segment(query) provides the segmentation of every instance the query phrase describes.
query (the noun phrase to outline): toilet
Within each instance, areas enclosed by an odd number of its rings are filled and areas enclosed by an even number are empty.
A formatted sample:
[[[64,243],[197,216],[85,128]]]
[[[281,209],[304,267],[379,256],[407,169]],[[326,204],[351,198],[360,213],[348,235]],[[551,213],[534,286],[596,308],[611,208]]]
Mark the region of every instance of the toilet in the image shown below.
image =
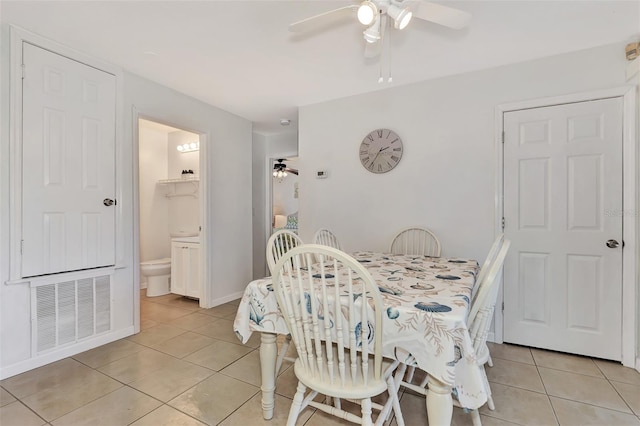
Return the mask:
[[[169,281],[171,274],[171,258],[163,258],[142,262],[140,263],[141,273],[147,278],[147,288],[146,293],[147,297],[152,297],[164,295],[170,293],[170,286]]]
[[[147,284],[146,297],[162,296],[170,293],[171,262],[171,258],[163,258],[159,259],[149,260],[140,263],[141,274],[146,278]],[[175,231],[170,233],[171,240],[183,238],[195,237],[199,235],[199,231]]]

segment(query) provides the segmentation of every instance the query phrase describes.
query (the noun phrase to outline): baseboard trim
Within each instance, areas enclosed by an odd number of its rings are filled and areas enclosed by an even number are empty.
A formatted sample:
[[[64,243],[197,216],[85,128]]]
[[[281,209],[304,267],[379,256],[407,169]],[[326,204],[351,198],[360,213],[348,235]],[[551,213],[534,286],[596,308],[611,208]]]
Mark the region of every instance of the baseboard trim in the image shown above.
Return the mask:
[[[235,300],[238,299],[242,297],[244,293],[244,291],[234,293],[223,297],[214,299],[212,304],[212,308],[213,307]]]
[[[0,368],[0,381],[13,376],[42,366],[85,351],[120,339],[134,334],[134,327],[130,326],[107,334],[102,335],[90,340],[83,341],[77,344],[65,347],[42,355],[27,359],[5,367]]]
[[[635,364],[635,368],[639,373],[640,371],[640,357],[637,357],[636,360]]]

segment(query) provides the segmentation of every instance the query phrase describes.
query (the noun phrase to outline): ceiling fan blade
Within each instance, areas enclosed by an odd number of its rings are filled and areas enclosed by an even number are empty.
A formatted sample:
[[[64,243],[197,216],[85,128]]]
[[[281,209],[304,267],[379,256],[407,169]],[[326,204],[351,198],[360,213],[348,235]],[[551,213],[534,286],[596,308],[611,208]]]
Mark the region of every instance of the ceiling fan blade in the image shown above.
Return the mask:
[[[287,168],[286,167],[285,171],[291,173],[298,176],[299,172],[297,169]]]
[[[359,5],[349,5],[316,15],[296,22],[289,25],[289,32],[303,32],[313,28],[324,23],[326,23],[343,16],[354,12],[358,9]]]
[[[364,57],[367,58],[373,58],[379,56],[381,52],[382,48],[382,44],[381,40],[378,40],[378,41],[374,43],[370,43],[365,41]]]
[[[453,29],[462,29],[468,25],[472,16],[470,13],[457,9],[426,1],[418,1],[413,10],[413,17],[436,23]]]

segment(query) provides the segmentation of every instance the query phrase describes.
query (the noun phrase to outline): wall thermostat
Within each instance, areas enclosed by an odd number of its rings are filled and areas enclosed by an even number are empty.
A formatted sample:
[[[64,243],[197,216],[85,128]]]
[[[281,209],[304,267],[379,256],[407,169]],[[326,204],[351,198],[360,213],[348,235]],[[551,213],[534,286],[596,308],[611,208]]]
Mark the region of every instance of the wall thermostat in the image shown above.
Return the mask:
[[[316,173],[316,177],[319,179],[323,179],[328,177],[328,171],[326,170],[317,170]]]

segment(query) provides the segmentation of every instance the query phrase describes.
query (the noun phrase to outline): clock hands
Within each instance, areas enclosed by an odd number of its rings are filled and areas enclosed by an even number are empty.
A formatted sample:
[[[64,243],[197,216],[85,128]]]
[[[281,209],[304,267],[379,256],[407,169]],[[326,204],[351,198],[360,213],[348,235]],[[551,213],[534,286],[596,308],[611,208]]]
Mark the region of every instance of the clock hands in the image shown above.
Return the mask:
[[[378,152],[371,162],[370,164],[373,165],[373,164],[382,151],[383,151],[389,148],[389,146],[385,146],[387,147],[380,148]]]

